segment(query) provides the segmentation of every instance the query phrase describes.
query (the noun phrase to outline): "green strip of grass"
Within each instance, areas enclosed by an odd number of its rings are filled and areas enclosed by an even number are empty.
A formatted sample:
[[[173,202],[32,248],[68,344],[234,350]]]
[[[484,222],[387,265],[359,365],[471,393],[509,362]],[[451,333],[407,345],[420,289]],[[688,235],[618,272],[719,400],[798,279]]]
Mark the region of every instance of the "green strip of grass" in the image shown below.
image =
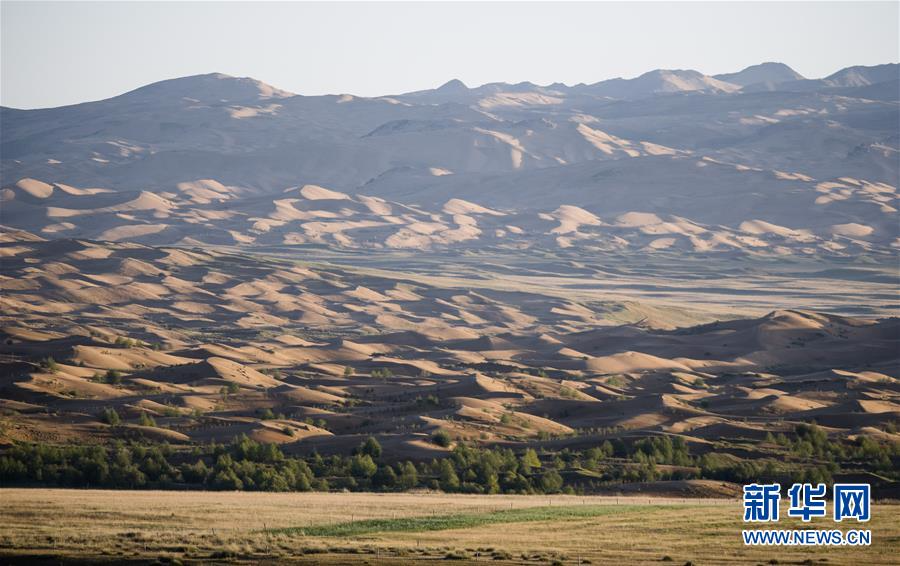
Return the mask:
[[[489,512],[431,516],[408,517],[389,519],[373,519],[304,527],[295,527],[275,530],[276,533],[293,534],[316,537],[346,537],[377,533],[400,532],[418,532],[472,528],[501,523],[509,523],[568,520],[614,515],[639,511],[650,512],[663,508],[663,506],[613,505],[583,505],[579,506],[552,506],[505,510]],[[675,509],[679,506],[665,506],[666,509]]]

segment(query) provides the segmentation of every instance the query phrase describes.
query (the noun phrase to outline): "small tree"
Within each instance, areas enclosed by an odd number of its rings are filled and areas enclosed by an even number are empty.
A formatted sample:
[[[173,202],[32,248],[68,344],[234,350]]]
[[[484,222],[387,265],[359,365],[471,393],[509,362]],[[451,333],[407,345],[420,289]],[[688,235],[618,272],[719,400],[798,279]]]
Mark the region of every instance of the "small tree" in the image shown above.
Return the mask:
[[[400,468],[400,473],[398,482],[399,488],[406,490],[411,489],[418,484],[418,474],[416,469],[412,462],[406,460]]]
[[[521,465],[523,472],[530,473],[531,469],[536,468],[540,468],[541,464],[540,460],[537,454],[534,449],[528,448],[522,456]]]
[[[106,381],[107,383],[116,384],[120,384],[122,380],[122,375],[118,370],[110,369],[105,373]]]
[[[139,425],[144,426],[153,427],[157,427],[155,419],[146,412],[141,412],[139,419]]]
[[[369,455],[357,455],[352,458],[350,468],[351,474],[356,477],[361,478],[369,478],[376,472],[377,466]]]
[[[450,446],[452,442],[452,438],[448,432],[443,430],[439,430],[432,435],[432,442],[437,445],[445,448]]]
[[[461,484],[452,464],[447,458],[440,461],[439,474],[439,486],[444,491],[454,491],[458,489]]]
[[[121,423],[121,419],[115,409],[111,408],[107,408],[102,412],[100,417],[101,421],[111,426],[116,426]]]
[[[344,377],[350,377],[354,374],[354,370],[355,369],[350,366],[345,366],[343,372]]]
[[[233,469],[227,468],[217,473],[213,480],[213,487],[222,490],[241,490],[243,487],[243,482],[238,478]]]
[[[551,470],[541,476],[540,484],[544,493],[555,493],[561,491],[563,484],[563,478],[555,470]]]
[[[386,465],[379,468],[373,476],[372,479],[372,484],[376,489],[387,490],[393,489],[397,484],[397,476],[392,467],[388,465]]]
[[[382,453],[382,448],[380,444],[374,437],[369,437],[360,445],[360,453],[371,456],[374,459],[379,459]]]

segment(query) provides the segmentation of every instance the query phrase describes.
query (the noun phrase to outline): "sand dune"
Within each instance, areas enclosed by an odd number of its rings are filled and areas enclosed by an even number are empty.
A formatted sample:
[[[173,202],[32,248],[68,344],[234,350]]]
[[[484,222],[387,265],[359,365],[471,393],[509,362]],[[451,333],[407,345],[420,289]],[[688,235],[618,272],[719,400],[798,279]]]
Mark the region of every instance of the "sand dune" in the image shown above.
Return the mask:
[[[509,289],[508,280],[495,288],[446,287],[449,278],[395,277],[389,272],[368,273],[319,264],[299,265],[217,251],[150,247],[131,243],[47,242],[10,234],[2,246],[27,248],[15,254],[2,299],[22,319],[2,321],[2,352],[8,352],[11,380],[1,397],[23,412],[32,405],[81,414],[97,429],[58,424],[64,434],[90,438],[104,429],[94,416],[108,403],[122,410],[130,434],[168,442],[225,441],[240,434],[302,450],[353,448],[361,431],[395,431],[390,450],[400,457],[430,457],[443,451],[428,440],[429,431],[448,430],[453,437],[476,443],[510,442],[525,446],[600,427],[639,435],[666,432],[687,435],[693,443],[725,438],[764,438],[790,423],[815,420],[837,434],[865,434],[868,429],[884,431],[900,408],[886,393],[897,380],[897,319],[878,320],[825,314],[803,309],[780,309],[761,316],[677,327],[678,311],[630,303],[597,303]],[[171,431],[136,425],[141,411],[151,411],[160,422],[198,422],[190,427]],[[16,438],[36,438],[47,425],[22,412]],[[650,228],[680,221],[630,213],[617,221]],[[59,361],[55,373],[38,365],[49,354]],[[631,312],[633,323],[611,323],[610,318]],[[568,261],[566,270],[586,270],[583,261]],[[286,418],[260,419],[262,407]],[[200,342],[192,326],[213,340]],[[479,261],[480,277],[493,267]],[[119,372],[115,383],[106,378],[109,371]],[[413,425],[426,432],[407,434]]]
[[[46,110],[3,109],[0,255],[0,442],[105,443],[118,439],[181,444],[231,441],[241,435],[281,446],[290,454],[350,454],[369,436],[379,438],[386,462],[431,460],[465,444],[537,451],[546,466],[557,449],[586,450],[615,441],[615,452],[590,470],[582,459],[565,457],[559,472],[580,489],[633,491],[628,474],[695,477],[704,453],[726,462],[823,465],[819,454],[806,458],[795,445],[800,423],[815,422],[851,454],[860,444],[896,442],[899,320],[897,314],[898,189],[895,67],[850,69],[822,80],[803,80],[788,68],[767,64],[716,77],[689,70],[656,70],[637,77],[582,85],[461,85],[382,98],[293,95],[251,79],[206,75],[158,83],[106,101]],[[622,455],[641,439],[672,435],[690,445],[692,460],[677,465]],[[640,483],[653,493],[734,493],[732,485],[686,481]],[[101,421],[108,407],[122,417],[119,427]]]
[[[299,192],[304,198],[310,200],[345,200],[350,198],[348,195],[321,187],[316,185],[304,185]]]
[[[53,193],[53,186],[51,185],[35,179],[25,178],[16,182],[15,186],[27,195],[34,198],[43,199],[49,198]]]

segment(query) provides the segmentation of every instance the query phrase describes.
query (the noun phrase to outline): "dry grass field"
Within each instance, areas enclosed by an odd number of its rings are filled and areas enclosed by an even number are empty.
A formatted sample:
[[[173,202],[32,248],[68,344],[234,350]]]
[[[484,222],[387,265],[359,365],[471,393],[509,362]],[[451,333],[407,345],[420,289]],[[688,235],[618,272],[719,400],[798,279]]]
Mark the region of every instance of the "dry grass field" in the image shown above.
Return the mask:
[[[0,563],[256,563],[399,564],[446,560],[520,564],[644,564],[670,561],[674,564],[896,564],[900,542],[900,504],[877,504],[868,526],[873,532],[872,546],[857,548],[748,548],[741,545],[741,506],[739,501],[557,496],[476,496],[433,494],[305,493],[301,494],[5,489],[0,492]],[[835,526],[828,518],[812,523],[821,529]],[[797,527],[799,522],[781,520],[780,528]]]

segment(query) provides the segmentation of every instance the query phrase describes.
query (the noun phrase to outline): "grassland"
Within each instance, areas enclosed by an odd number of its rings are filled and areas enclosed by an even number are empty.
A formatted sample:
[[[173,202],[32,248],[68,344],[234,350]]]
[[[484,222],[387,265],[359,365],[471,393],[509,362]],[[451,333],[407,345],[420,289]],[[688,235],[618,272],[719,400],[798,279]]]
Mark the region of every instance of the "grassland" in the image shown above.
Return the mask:
[[[435,515],[419,517],[405,517],[386,519],[372,519],[306,527],[296,527],[274,531],[278,533],[297,534],[315,537],[342,537],[366,535],[376,533],[419,532],[479,528],[491,525],[527,522],[568,520],[589,518],[618,513],[630,513],[641,510],[656,509],[650,506],[624,505],[587,505],[583,503],[579,506],[567,505],[556,507],[551,506],[444,515]]]
[[[515,564],[658,564],[668,556],[674,564],[771,564],[895,564],[900,542],[900,504],[876,504],[869,527],[873,533],[873,545],[865,548],[746,548],[740,543],[741,509],[739,501],[553,496],[476,496],[423,493],[411,494],[317,493],[296,494],[61,490],[37,489],[3,489],[0,494],[0,563],[150,563],[155,561],[193,563],[256,563],[260,562],[406,564],[450,559]],[[823,518],[813,526],[830,529],[834,523]],[[781,521],[781,528],[800,527],[796,521]]]

